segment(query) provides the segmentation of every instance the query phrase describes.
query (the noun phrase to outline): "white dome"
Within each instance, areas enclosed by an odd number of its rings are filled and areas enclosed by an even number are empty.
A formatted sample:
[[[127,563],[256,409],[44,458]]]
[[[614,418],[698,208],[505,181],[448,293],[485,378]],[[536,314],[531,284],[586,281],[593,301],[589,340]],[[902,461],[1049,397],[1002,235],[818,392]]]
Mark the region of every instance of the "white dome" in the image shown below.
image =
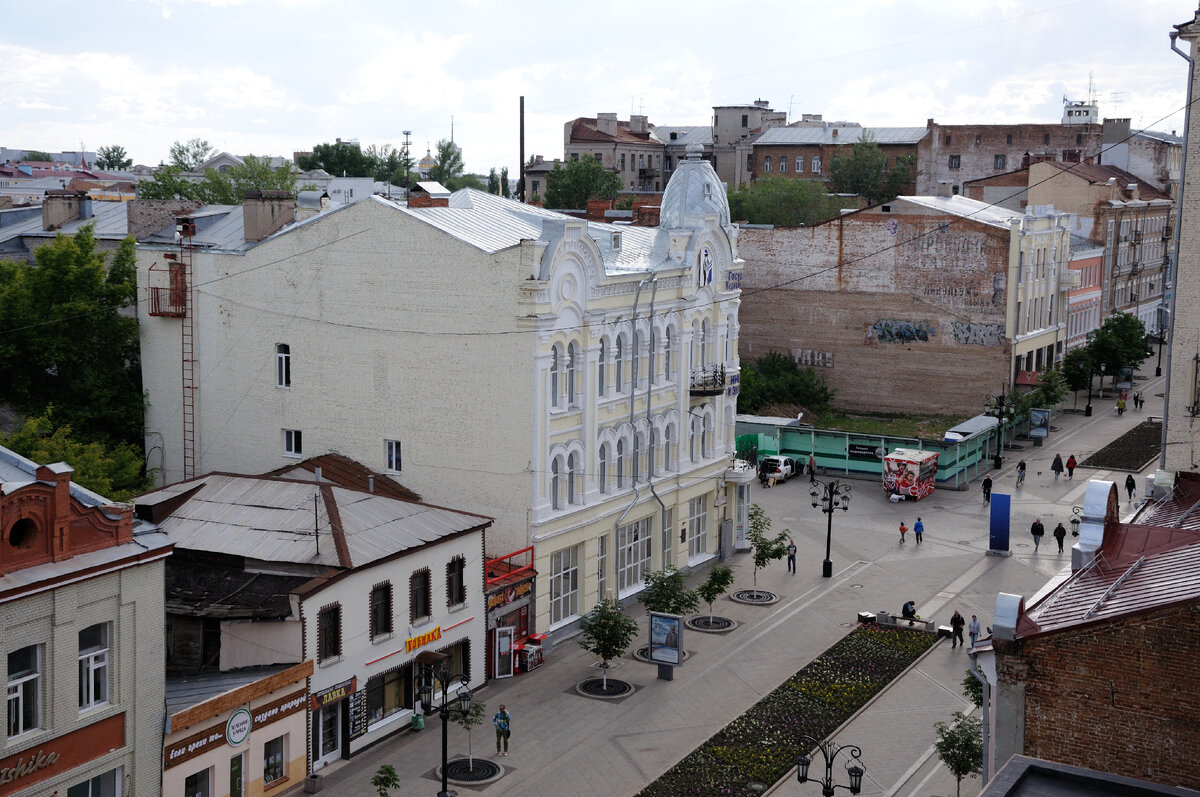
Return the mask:
[[[693,143],[687,146],[688,157],[679,163],[664,192],[660,213],[660,226],[666,229],[697,228],[702,226],[707,215],[716,214],[720,225],[727,230],[731,229],[729,205],[725,189],[709,162],[700,159],[701,145]]]

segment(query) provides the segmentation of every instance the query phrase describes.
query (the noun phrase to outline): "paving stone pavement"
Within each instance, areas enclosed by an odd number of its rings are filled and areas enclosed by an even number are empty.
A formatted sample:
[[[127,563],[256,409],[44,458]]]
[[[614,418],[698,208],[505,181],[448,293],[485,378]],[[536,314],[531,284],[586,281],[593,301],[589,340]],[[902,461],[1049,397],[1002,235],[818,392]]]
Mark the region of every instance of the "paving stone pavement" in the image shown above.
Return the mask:
[[[486,786],[451,785],[461,797],[632,795],[855,627],[858,610],[898,609],[905,599],[914,599],[921,615],[946,625],[954,609],[989,626],[997,591],[1030,595],[1070,562],[1070,551],[1059,555],[1049,534],[1047,549],[1035,554],[1027,528],[1037,515],[1051,528],[1079,503],[1089,477],[1123,481],[1125,474],[1077,468],[1074,481],[1054,480],[1048,466],[1056,452],[1082,460],[1156,411],[1163,379],[1149,378],[1135,385],[1153,399],[1143,410],[1116,416],[1112,399],[1094,399],[1095,416],[1057,414],[1047,445],[1008,452],[1000,474],[993,472],[994,492],[1012,494],[1012,556],[988,556],[987,510],[975,481],[967,491],[939,490],[920,503],[889,503],[875,481],[854,480],[851,509],[833,515],[833,578],[820,578],[826,540],[826,516],[811,506],[807,480],[800,479],[752,494],[773,521],[772,531],[789,529],[798,546],[798,574],[790,575],[783,560],[758,573],[758,586],[781,596],[776,604],[757,606],[718,600],[714,613],[736,620],[739,627],[723,635],[686,631],[685,647],[691,654],[670,681],[657,680],[657,667],[625,656],[609,674],[635,685],[636,693],[620,700],[595,700],[576,694],[575,684],[596,674],[591,657],[570,640],[554,646],[540,670],[506,679],[494,679],[476,693],[492,714],[502,701],[513,715],[511,755],[496,759],[490,723],[470,733],[471,751],[502,766],[504,775]],[[863,795],[954,795],[956,782],[933,753],[934,722],[949,720],[954,711],[972,709],[960,690],[967,663],[967,653],[944,639],[835,734],[837,742],[861,746],[865,770]],[[323,772],[323,797],[374,795],[369,778],[382,763],[394,764],[403,781],[392,797],[437,794],[441,746],[440,720],[433,715],[422,732],[405,731]],[[798,785],[794,773],[767,791],[776,797],[819,794],[818,784]],[[919,513],[925,524],[925,542],[899,544],[894,531],[902,518],[910,527]],[[752,561],[745,551],[732,557],[737,589],[752,586]],[[451,724],[448,748],[451,758],[468,755],[468,732]],[[1029,465],[1026,483],[1015,489],[1015,463],[1023,457]],[[976,794],[981,786],[978,778],[963,781],[963,794]],[[1139,488],[1157,466],[1157,459],[1138,474]],[[636,603],[629,612],[640,621],[645,641],[644,614]],[[688,579],[693,586],[705,576],[704,569]]]

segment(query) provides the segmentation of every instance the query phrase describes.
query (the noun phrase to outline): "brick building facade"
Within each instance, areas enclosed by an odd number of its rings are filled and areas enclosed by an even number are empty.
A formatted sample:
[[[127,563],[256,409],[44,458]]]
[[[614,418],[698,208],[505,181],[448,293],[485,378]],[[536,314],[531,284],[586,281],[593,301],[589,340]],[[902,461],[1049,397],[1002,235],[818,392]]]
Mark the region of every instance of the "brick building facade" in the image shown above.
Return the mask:
[[[877,143],[881,152],[886,156],[888,170],[895,167],[900,158],[911,157],[915,160],[918,154],[918,144],[929,132],[924,128],[864,128],[858,124],[842,122],[823,122],[775,128],[765,131],[753,144],[754,160],[753,176],[757,179],[772,176],[808,179],[828,183],[831,163],[837,153],[846,152],[861,140],[868,137]],[[902,193],[914,193],[914,183],[902,188]]]

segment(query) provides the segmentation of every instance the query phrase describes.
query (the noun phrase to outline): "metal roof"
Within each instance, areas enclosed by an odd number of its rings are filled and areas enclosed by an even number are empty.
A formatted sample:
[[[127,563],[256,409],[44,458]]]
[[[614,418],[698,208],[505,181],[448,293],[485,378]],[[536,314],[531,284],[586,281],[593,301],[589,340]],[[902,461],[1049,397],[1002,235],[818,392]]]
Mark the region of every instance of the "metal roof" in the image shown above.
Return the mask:
[[[883,145],[913,145],[923,139],[929,132],[926,127],[887,127],[865,128],[858,126],[841,126],[834,123],[820,127],[778,127],[769,129],[756,139],[755,145],[824,145],[853,144],[859,142],[866,133],[873,137],[876,143]]]
[[[24,236],[34,236],[52,238],[58,234],[73,235],[86,225],[95,224],[94,236],[98,239],[122,239],[128,235],[127,203],[119,201],[90,200],[92,216],[86,219],[80,219],[66,222],[59,228],[53,231],[44,231],[41,214],[20,222],[0,229],[0,243]]]
[[[1012,220],[1021,218],[1019,214],[1004,208],[964,197],[960,195],[948,196],[901,196],[896,199],[940,212],[961,217],[1007,230]]]
[[[293,481],[268,477],[212,474],[152,491],[134,500],[137,505],[151,505],[195,491],[158,523],[178,548],[210,551],[260,560],[352,568],[490,523],[490,518],[310,481]],[[344,544],[349,561],[343,561],[338,552],[339,543]],[[330,492],[332,507],[325,502],[322,491]],[[332,510],[340,525],[335,529],[330,516]]]
[[[277,665],[246,668],[225,672],[206,672],[198,675],[174,676],[167,676],[165,693],[166,711],[168,716],[217,696],[261,680],[295,666],[294,664]]]
[[[664,144],[668,146],[676,146],[697,143],[703,146],[713,146],[713,135],[711,126],[652,126],[656,137]],[[672,139],[672,132],[676,137]]]

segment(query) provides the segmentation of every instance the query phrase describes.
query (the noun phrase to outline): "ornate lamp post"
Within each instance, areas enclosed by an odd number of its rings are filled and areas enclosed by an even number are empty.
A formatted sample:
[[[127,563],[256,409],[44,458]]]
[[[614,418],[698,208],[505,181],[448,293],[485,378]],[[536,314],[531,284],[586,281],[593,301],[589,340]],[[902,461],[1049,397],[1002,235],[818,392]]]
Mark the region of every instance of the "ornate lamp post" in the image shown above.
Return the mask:
[[[812,477],[810,492],[813,508],[821,506],[821,511],[827,514],[827,541],[826,556],[823,562],[822,575],[826,578],[832,577],[831,544],[832,518],[834,510],[840,507],[844,511],[848,510],[851,488],[851,484],[841,483],[836,479],[829,482],[823,482]]]
[[[1081,517],[1082,507],[1078,506],[1071,506],[1072,516],[1069,520],[1072,530],[1072,537],[1074,538],[1079,536],[1079,531],[1081,524]]]
[[[441,790],[437,797],[455,797],[456,792],[448,790],[448,720],[453,711],[465,715],[469,714],[472,695],[466,687],[469,682],[467,676],[462,674],[452,675],[449,670],[439,665],[426,664],[422,668],[417,692],[423,707],[433,706],[435,687],[435,681],[441,684],[440,704],[437,708],[442,723]],[[456,694],[451,695],[451,686],[457,682],[462,686]]]
[[[865,771],[861,765],[861,749],[855,745],[837,745],[830,740],[820,741],[806,735],[800,738],[814,745],[822,753],[825,764],[825,777],[821,780],[823,797],[833,797],[836,788],[847,788],[851,794],[856,795],[861,791],[862,779]],[[849,758],[846,763],[845,768],[849,778],[849,785],[837,784],[833,783],[833,764],[837,756],[845,750]],[[813,761],[808,755],[801,755],[797,760],[797,781],[802,784],[809,781],[808,770]]]
[[[1015,417],[1016,410],[1013,404],[1011,392],[1006,394],[1006,383],[999,394],[985,396],[991,404],[985,406],[985,413],[992,415],[998,419],[999,436],[997,449],[994,459],[994,468],[998,470],[1002,467],[1004,444],[1003,440],[1005,423]]]

